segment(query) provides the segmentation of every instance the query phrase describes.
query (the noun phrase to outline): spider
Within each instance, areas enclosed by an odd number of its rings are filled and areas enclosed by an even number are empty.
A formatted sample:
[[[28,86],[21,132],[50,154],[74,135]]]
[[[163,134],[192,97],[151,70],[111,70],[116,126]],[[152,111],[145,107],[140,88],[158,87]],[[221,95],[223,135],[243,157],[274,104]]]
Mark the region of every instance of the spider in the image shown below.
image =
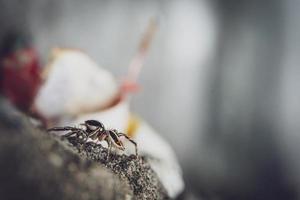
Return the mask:
[[[136,156],[138,156],[137,143],[125,134],[121,133],[114,129],[106,130],[103,124],[100,122],[96,120],[88,120],[83,123],[84,124],[79,124],[85,127],[85,129],[72,127],[68,126],[62,127],[54,127],[47,130],[48,132],[51,131],[71,131],[62,136],[65,137],[74,137],[74,136],[78,138],[84,143],[89,139],[91,139],[95,141],[106,141],[108,145],[108,157],[109,157],[111,150],[112,146],[123,151],[125,150],[125,148],[123,142],[119,138],[123,136],[135,146],[135,152]]]

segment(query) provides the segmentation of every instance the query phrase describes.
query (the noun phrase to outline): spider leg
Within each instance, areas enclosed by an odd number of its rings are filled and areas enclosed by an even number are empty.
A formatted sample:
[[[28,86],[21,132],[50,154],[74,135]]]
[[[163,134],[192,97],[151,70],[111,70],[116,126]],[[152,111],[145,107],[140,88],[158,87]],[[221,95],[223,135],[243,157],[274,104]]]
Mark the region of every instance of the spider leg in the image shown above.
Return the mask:
[[[77,130],[72,131],[66,134],[62,135],[63,138],[69,138],[75,136],[79,139],[81,143],[86,143],[87,139],[88,141],[88,136],[86,132],[87,131],[85,131],[81,129],[77,129]]]
[[[138,150],[137,143],[125,134],[123,133],[118,133],[118,136],[123,136],[133,144],[135,145],[135,151],[137,157],[138,155]]]
[[[70,137],[75,134],[77,135],[78,131],[72,131],[64,135],[62,135],[62,137],[66,137],[66,138]]]
[[[97,129],[92,132],[88,134],[88,137],[94,140],[98,137],[98,131],[100,130]]]
[[[70,131],[70,132],[63,135],[61,136],[63,137],[67,137],[67,138],[72,136],[73,135],[78,133],[81,129],[76,128],[68,126],[64,127],[55,127],[48,129],[47,128],[47,132],[56,131]]]
[[[108,148],[107,161],[109,159],[111,152],[111,150],[112,146],[111,141],[108,141],[106,140],[108,144]]]
[[[48,129],[47,128],[47,132],[54,131],[74,131],[81,130],[81,129],[73,127],[67,126],[65,127],[55,127]]]

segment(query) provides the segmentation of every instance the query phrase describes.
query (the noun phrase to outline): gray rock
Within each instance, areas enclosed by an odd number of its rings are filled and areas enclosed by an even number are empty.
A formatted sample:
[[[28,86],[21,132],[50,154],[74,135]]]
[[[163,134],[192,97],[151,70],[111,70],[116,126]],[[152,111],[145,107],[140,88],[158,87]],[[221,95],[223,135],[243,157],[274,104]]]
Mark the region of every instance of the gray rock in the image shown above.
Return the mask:
[[[168,199],[167,193],[161,184],[157,176],[150,167],[146,158],[132,156],[112,154],[107,160],[107,149],[94,143],[88,143],[84,145],[74,139],[69,141],[50,135],[43,131],[38,130],[32,126],[27,117],[14,110],[11,106],[4,101],[0,100],[0,195],[1,199],[29,199],[33,200],[38,199],[48,200],[57,199],[87,200],[100,199],[104,200],[135,199]]]

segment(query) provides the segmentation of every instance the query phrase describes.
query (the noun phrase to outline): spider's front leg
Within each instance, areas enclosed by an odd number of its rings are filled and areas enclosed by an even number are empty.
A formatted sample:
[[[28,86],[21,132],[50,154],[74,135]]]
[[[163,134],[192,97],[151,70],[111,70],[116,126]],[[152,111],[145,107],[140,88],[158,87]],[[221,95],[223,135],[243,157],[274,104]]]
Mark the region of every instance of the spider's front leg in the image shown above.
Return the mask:
[[[47,132],[53,132],[51,131],[55,132],[66,131],[71,131],[63,135],[63,137],[71,137],[73,135],[77,134],[77,133],[80,129],[68,126],[64,127],[55,127],[48,129],[47,128]]]
[[[47,128],[47,132],[56,131],[71,131],[67,133],[63,135],[62,136],[62,137],[67,138],[73,137],[74,135],[83,142],[86,142],[88,138],[88,134],[83,129],[67,126],[65,127],[55,127],[48,129]]]
[[[82,130],[74,127],[68,126],[64,126],[66,127],[55,127],[47,129],[47,132],[56,131],[75,131]]]
[[[120,137],[123,136],[124,137],[133,144],[135,145],[135,153],[137,157],[138,155],[138,150],[137,143],[125,134],[123,133],[118,133],[119,138]]]
[[[70,132],[65,134],[60,137],[68,138],[74,135],[76,135],[77,137],[78,131],[72,131]]]

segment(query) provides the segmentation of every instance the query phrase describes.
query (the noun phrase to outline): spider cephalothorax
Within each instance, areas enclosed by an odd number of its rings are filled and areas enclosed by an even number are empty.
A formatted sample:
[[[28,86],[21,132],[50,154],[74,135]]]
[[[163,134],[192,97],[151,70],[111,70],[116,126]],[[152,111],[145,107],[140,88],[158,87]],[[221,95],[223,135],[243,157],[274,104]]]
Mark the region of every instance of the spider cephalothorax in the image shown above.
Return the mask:
[[[108,153],[108,157],[109,155],[112,147],[114,147],[123,151],[125,150],[124,144],[123,143],[120,138],[120,137],[124,137],[133,144],[135,145],[135,154],[138,155],[137,146],[136,142],[134,141],[124,133],[121,133],[114,129],[106,130],[103,124],[100,122],[96,120],[88,120],[81,124],[84,128],[79,128],[67,126],[63,127],[54,127],[47,130],[48,131],[70,131],[62,136],[68,138],[72,137],[76,137],[81,140],[84,144],[88,139],[90,139],[96,142],[99,141],[106,141],[108,145],[109,150]]]
[[[81,124],[86,127],[86,131],[96,131],[94,130],[104,131],[105,129],[104,125],[100,122],[96,120],[86,120],[84,124]]]

